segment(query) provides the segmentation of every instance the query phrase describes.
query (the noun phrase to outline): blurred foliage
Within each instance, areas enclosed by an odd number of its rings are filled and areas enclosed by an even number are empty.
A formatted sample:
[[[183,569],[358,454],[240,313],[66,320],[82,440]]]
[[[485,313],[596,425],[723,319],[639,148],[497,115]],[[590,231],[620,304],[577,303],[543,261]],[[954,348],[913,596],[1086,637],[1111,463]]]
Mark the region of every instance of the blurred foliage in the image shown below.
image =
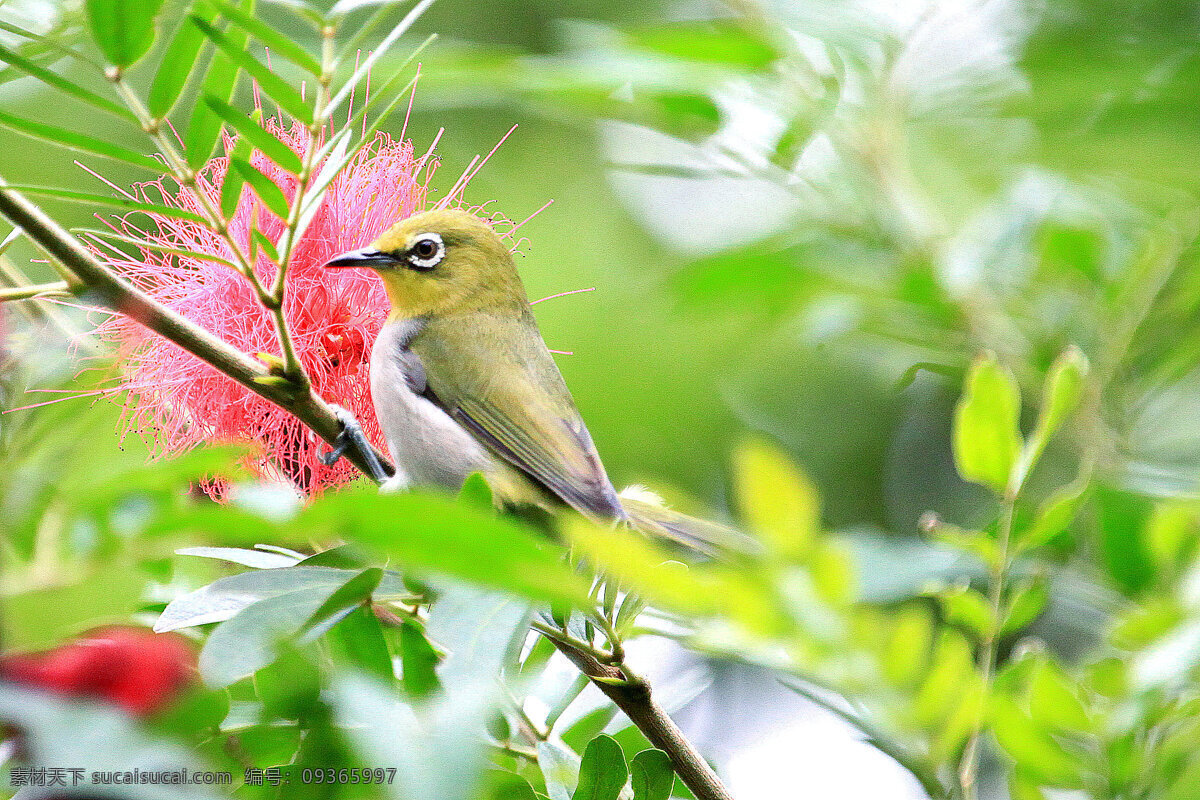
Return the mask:
[[[111,366],[89,351],[73,309],[40,303],[4,304],[1,512],[6,648],[48,647],[96,624],[130,619],[195,632],[205,685],[144,730],[103,710],[2,689],[0,715],[23,728],[36,758],[85,758],[55,750],[86,717],[113,749],[86,753],[98,764],[135,762],[147,748],[234,772],[279,766],[295,779],[286,796],[658,799],[686,795],[660,754],[606,704],[555,678],[552,649],[529,631],[550,601],[586,604],[598,588],[568,568],[567,549],[620,581],[612,633],[623,639],[669,637],[710,658],[769,667],[794,691],[855,727],[935,797],[969,797],[999,783],[1016,800],[1076,789],[1088,797],[1193,798],[1200,790],[1194,681],[1200,662],[1196,573],[1200,284],[1196,280],[1196,5],[1176,2],[834,3],[830,2],[614,3],[443,0],[378,65],[389,74],[431,32],[408,136],[427,144],[442,126],[447,177],[519,121],[519,132],[472,182],[471,194],[518,218],[556,200],[523,230],[532,240],[520,265],[533,297],[596,284],[595,294],[537,306],[548,343],[577,351],[560,363],[616,482],[645,481],[683,507],[726,509],[763,541],[762,555],[697,564],[635,537],[563,519],[567,548],[469,498],[337,493],[301,509],[289,488],[250,481],[220,447],[147,466],[140,441],[117,442],[114,406],[78,400],[21,411],[48,388],[87,393]],[[125,3],[2,6],[0,34],[7,180],[104,193],[59,146],[17,137],[21,130],[118,159],[104,174],[119,187],[146,176],[125,108],[87,62],[138,62],[146,27],[86,27]],[[245,36],[254,61],[269,49],[282,87],[256,73],[260,91],[302,116],[298,92],[321,42],[301,5],[265,2],[216,37],[190,35],[182,3],[164,3],[155,46],[126,75],[160,115],[171,109],[197,159],[213,151],[222,120],[251,134],[250,80],[210,66],[201,91],[177,65],[245,63],[237,40],[214,52],[206,39]],[[351,5],[345,26],[364,55],[408,9]],[[305,768],[397,766],[393,784],[330,787],[296,778]],[[612,645],[598,618],[556,611],[568,632],[600,649]],[[232,502],[215,505],[191,487],[217,474],[233,482]],[[44,204],[68,224],[84,224],[93,208],[48,197]],[[13,243],[4,267],[38,255]],[[277,796],[270,785],[239,788],[239,796]],[[45,264],[29,265],[35,281],[55,277]]]

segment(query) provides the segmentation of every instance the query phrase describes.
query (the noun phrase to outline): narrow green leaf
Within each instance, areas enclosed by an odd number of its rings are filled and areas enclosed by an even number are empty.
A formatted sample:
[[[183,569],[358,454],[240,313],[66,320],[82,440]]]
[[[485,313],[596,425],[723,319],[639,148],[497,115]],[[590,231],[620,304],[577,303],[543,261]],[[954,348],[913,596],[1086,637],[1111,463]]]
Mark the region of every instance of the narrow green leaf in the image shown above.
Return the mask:
[[[234,24],[246,31],[272,50],[315,76],[321,75],[321,68],[317,60],[291,39],[260,21],[255,17],[228,3],[217,0],[222,14]]]
[[[120,196],[112,196],[36,185],[10,184],[7,188],[26,194],[53,197],[59,199],[85,203],[93,203],[142,213],[165,216],[205,224],[204,218],[196,213],[175,207],[144,202]]]
[[[420,626],[412,620],[405,620],[400,629],[400,651],[402,667],[402,683],[407,694],[414,698],[424,698],[436,692],[440,685],[436,670],[440,659],[437,652],[429,642]]]
[[[584,751],[580,766],[578,783],[571,800],[616,800],[624,786],[628,777],[628,770],[621,746],[611,737],[603,734],[591,740]]]
[[[1019,430],[1020,395],[1011,373],[988,355],[977,359],[969,371],[964,392],[955,409],[953,443],[955,462],[960,474],[964,479],[987,486],[999,495],[1005,493],[1021,450],[1022,441]]]
[[[0,60],[19,68],[42,82],[84,102],[127,120],[136,122],[137,118],[129,109],[110,99],[97,94],[26,58],[17,52],[0,45]]]
[[[674,783],[674,774],[670,758],[664,751],[656,749],[646,749],[636,754],[630,764],[631,786],[635,800],[669,800]]]
[[[185,138],[188,165],[197,170],[208,160],[220,138],[222,125],[220,117],[203,103],[198,103],[193,110]],[[222,50],[215,49],[201,88],[201,95],[215,97],[229,103],[233,98],[239,74],[238,65]],[[245,48],[248,40],[247,34],[241,28],[227,32],[227,38],[232,45]],[[252,11],[255,0],[243,0],[243,5]],[[191,14],[188,21],[199,15]]]
[[[206,39],[203,33],[192,21],[192,15],[211,21],[215,19],[215,12],[196,5],[190,16],[185,16],[175,33],[163,56],[148,94],[147,105],[152,116],[159,119],[166,117],[181,96],[198,62],[201,48]]]
[[[252,245],[256,246],[261,249],[275,263],[279,262],[280,257],[274,244],[260,231],[256,229],[252,233]]]
[[[162,5],[162,0],[86,0],[86,8],[89,24],[99,49],[111,63],[119,67],[129,67],[147,53],[153,44],[155,36],[155,18]]]
[[[259,150],[279,166],[295,174],[300,172],[303,167],[301,160],[289,147],[241,112],[219,98],[207,94],[204,99],[205,104],[240,134],[251,145]]]
[[[192,14],[193,23],[227,55],[235,64],[253,77],[258,83],[261,90],[270,98],[297,119],[307,125],[313,122],[312,111],[298,91],[268,69],[264,64],[246,51],[243,36],[241,43],[227,36],[199,17]]]
[[[151,156],[71,130],[65,129],[26,119],[0,111],[0,123],[26,135],[46,140],[73,150],[117,160],[160,173],[164,171],[163,164]]]
[[[240,173],[245,181],[252,187],[258,197],[268,209],[282,220],[286,220],[289,211],[287,199],[282,190],[267,176],[240,157],[230,159],[231,165]]]
[[[237,169],[231,167],[226,169],[222,179],[220,199],[220,207],[222,215],[225,219],[230,219],[235,215],[245,181],[243,174]],[[248,160],[251,156],[253,147],[247,136],[240,136],[235,140],[233,149],[228,158],[230,165],[239,160]]]

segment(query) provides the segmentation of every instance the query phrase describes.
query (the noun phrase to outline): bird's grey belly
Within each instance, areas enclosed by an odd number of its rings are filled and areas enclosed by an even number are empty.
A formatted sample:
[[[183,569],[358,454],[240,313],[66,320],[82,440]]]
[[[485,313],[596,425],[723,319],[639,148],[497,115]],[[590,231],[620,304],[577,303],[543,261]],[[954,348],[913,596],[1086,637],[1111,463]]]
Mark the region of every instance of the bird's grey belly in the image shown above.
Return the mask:
[[[407,345],[420,326],[419,321],[392,321],[383,327],[373,347],[370,365],[370,383],[376,414],[396,468],[396,475],[384,485],[385,490],[396,490],[410,487],[433,486],[457,490],[471,473],[488,470],[492,458],[468,432],[431,401],[413,391],[406,367]]]

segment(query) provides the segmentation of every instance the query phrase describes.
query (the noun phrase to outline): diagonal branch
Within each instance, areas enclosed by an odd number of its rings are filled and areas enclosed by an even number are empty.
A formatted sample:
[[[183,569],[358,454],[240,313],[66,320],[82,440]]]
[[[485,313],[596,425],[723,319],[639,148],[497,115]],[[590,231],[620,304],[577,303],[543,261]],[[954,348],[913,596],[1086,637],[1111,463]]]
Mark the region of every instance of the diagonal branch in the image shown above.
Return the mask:
[[[0,176],[0,212],[75,276],[108,307],[131,318],[183,348],[255,393],[293,414],[329,444],[335,445],[342,425],[327,404],[310,388],[301,386],[282,376],[272,374],[266,367],[176,312],[162,305],[99,262],[75,237],[12,188]],[[365,474],[370,475],[370,468],[362,454],[352,447],[344,454]],[[387,459],[377,454],[387,470]]]
[[[589,653],[571,646],[558,639],[550,638],[556,648],[631,720],[653,746],[667,753],[678,776],[698,800],[734,800],[713,770],[686,738],[666,712],[653,697],[650,685],[642,677],[634,675],[623,665],[611,665],[602,663]]]

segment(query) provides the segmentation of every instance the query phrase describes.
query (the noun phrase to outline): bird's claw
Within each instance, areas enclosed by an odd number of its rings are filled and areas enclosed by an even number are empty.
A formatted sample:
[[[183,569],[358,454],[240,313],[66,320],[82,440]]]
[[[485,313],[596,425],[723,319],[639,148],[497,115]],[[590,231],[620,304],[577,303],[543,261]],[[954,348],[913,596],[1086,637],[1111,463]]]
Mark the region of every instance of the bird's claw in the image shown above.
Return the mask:
[[[367,439],[361,425],[349,411],[339,406],[330,404],[331,409],[341,425],[341,430],[332,450],[318,455],[319,460],[326,466],[332,466],[352,447],[356,448],[366,461],[372,478],[381,483],[387,480],[388,476],[377,456],[373,447]]]

